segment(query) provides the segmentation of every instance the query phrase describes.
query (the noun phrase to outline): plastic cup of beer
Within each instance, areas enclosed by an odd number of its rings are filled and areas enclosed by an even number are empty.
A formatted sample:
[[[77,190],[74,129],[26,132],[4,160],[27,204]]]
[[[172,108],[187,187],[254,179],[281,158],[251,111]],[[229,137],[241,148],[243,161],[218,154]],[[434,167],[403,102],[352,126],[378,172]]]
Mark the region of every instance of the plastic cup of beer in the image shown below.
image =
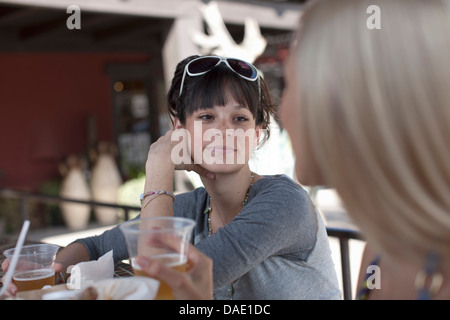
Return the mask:
[[[129,255],[134,272],[136,276],[148,276],[141,269],[136,261],[137,257],[141,256],[160,261],[180,272],[186,272],[187,266],[187,253],[195,222],[191,219],[176,217],[151,217],[132,220],[124,223],[119,226],[124,235]],[[160,280],[160,285],[155,300],[174,300],[172,291],[168,285]]]
[[[55,286],[55,272],[53,268],[59,246],[51,244],[37,244],[35,245],[31,245],[23,246],[20,251],[17,264],[13,276],[13,283],[17,286],[18,292],[41,289],[43,287],[47,285]],[[7,259],[11,261],[15,248],[12,248],[7,250],[3,253]]]

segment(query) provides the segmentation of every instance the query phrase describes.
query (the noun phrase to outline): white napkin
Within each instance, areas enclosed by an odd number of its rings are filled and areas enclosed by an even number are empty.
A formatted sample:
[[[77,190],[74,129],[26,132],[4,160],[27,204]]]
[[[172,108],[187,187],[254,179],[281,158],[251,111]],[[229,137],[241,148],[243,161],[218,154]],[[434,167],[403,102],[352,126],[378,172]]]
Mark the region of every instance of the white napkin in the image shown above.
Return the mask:
[[[92,285],[97,291],[98,295],[97,300],[153,300],[155,297],[159,287],[159,281],[148,277],[127,277],[125,278],[119,278],[104,280],[97,282]]]
[[[159,281],[148,277],[127,277],[121,278],[107,279],[92,283],[90,287],[88,287],[83,290],[65,290],[51,291],[52,289],[42,295],[42,300],[152,300],[154,299],[159,288]]]
[[[86,262],[81,262],[77,264],[71,268],[71,275],[67,281],[67,285],[69,289],[82,289],[86,288],[90,286],[95,282],[106,279],[112,279],[114,276],[113,249],[102,256],[97,260],[90,261]]]
[[[50,295],[43,298],[48,299],[78,299],[83,292],[90,287],[95,289],[96,295],[94,299],[101,300],[149,300],[154,299],[159,287],[159,281],[148,277],[136,277],[114,278],[114,274],[113,251],[111,250],[97,260],[79,263],[72,267],[70,276],[67,282],[67,287],[71,293],[64,293],[64,295]]]

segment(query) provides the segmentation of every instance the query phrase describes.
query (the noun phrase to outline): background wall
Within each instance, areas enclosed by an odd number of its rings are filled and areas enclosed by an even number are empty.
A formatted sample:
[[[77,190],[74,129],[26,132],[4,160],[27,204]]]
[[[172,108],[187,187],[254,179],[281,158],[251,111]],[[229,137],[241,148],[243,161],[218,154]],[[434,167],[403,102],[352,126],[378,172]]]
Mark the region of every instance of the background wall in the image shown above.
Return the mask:
[[[111,63],[146,62],[149,58],[147,54],[95,53],[16,53],[0,53],[0,187],[20,188],[25,187],[32,190],[48,179],[58,178],[58,164],[66,156],[72,153],[81,154],[87,151],[88,117],[93,116],[95,120],[96,135],[98,140],[114,141],[113,117],[111,97],[112,86],[105,67]]]

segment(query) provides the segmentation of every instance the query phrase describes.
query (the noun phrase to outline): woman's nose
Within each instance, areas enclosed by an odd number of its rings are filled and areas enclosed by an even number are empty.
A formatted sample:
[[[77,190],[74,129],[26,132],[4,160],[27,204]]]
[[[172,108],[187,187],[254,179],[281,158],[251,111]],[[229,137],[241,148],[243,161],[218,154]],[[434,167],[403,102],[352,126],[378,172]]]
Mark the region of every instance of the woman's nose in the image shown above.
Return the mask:
[[[218,129],[225,135],[227,133],[227,129],[232,129],[232,126],[227,119],[220,119],[218,125]]]

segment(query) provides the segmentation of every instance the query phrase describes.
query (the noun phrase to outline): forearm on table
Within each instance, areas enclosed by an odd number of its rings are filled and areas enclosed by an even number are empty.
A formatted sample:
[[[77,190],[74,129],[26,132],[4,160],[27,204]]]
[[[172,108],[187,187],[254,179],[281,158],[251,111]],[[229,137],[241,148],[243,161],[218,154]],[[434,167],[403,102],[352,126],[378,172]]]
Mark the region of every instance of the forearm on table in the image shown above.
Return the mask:
[[[84,245],[78,242],[75,242],[60,250],[57,255],[56,259],[56,263],[60,263],[63,267],[61,272],[66,280],[70,273],[71,272],[67,273],[68,267],[72,265],[76,265],[77,263],[85,261],[89,261],[90,259],[88,251]]]

